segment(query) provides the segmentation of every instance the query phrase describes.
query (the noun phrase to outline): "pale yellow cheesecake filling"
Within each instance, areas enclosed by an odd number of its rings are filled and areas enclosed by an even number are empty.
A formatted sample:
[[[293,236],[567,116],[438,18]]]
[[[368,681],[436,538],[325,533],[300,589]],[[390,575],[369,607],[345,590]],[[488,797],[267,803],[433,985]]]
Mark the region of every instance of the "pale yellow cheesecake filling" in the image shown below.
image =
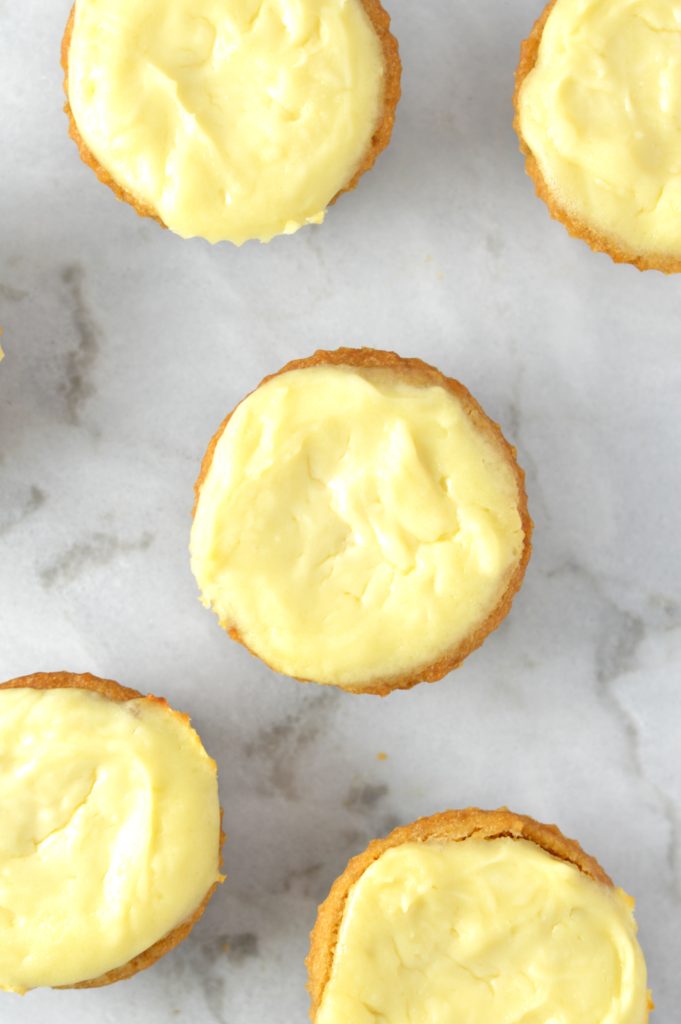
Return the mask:
[[[544,27],[536,66],[528,75],[519,94],[519,120],[521,133],[529,147],[554,198],[574,218],[620,245],[626,253],[681,257],[681,0],[558,0]]]
[[[591,880],[572,865],[556,859],[531,842],[506,838],[487,840],[471,838],[460,842],[407,843],[387,851],[365,871],[349,892],[330,974],[315,1021],[319,1024],[491,1024],[641,1024],[649,1018],[645,962],[636,938],[633,902],[626,894]]]
[[[97,977],[128,962],[192,915],[219,877],[220,820],[216,768],[187,719],[153,698],[117,703],[82,689],[0,689],[0,989],[23,992],[34,987],[68,985]]]
[[[307,222],[321,223],[327,205],[352,177],[368,150],[383,108],[384,62],[381,43],[360,0],[76,0],[74,26],[68,57],[68,99],[80,133],[92,153],[118,184],[155,211],[169,228],[183,237],[201,236],[212,242],[228,240],[239,244],[253,237],[265,241],[280,233],[292,233]]]
[[[319,365],[278,375],[239,404],[218,442],[200,493],[191,536],[192,567],[205,604],[259,656],[283,673],[318,682],[358,686],[427,665],[469,635],[494,609],[521,557],[524,544],[517,480],[506,451],[471,421],[459,399],[442,387],[407,384],[392,371]]]

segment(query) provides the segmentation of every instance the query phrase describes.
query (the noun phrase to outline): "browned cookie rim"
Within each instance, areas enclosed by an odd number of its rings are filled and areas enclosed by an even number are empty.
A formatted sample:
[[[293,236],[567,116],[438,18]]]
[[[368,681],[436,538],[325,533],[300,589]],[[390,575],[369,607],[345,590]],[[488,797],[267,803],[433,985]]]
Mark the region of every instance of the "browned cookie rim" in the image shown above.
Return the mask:
[[[551,217],[563,224],[570,235],[586,242],[593,251],[605,253],[616,263],[628,263],[640,270],[657,270],[666,274],[681,273],[681,258],[633,252],[618,240],[600,233],[570,212],[561,204],[549,187],[542,173],[537,160],[523,136],[520,125],[520,93],[525,80],[536,64],[545,25],[557,0],[550,0],[535,23],[529,36],[521,43],[519,63],[515,73],[514,106],[514,118],[513,125],[519,140],[520,149],[525,157],[525,171],[532,181],[537,195],[545,203]]]
[[[543,824],[528,816],[516,814],[505,808],[489,811],[473,808],[443,812],[397,828],[386,837],[373,840],[364,851],[350,860],[342,874],[334,882],[325,901],[319,907],[316,921],[310,936],[310,948],[306,961],[308,972],[308,988],[311,999],[310,1018],[314,1022],[332,971],[334,957],[347,899],[351,889],[369,867],[388,850],[408,842],[457,842],[473,837],[490,840],[506,837],[531,841],[551,855],[573,865],[597,883],[613,888],[613,882],[595,859],[586,853],[577,841],[564,836],[555,825]]]
[[[171,712],[189,721],[188,717],[172,708],[165,699],[143,694],[136,690],[125,687],[112,680],[101,678],[88,673],[80,674],[61,671],[46,673],[37,673],[13,679],[0,684],[0,690],[15,688],[54,689],[71,688],[87,690],[115,702],[124,702],[140,699],[164,705]],[[137,973],[150,967],[185,939],[202,916],[222,879],[218,879],[210,888],[194,913],[178,925],[173,930],[126,963],[95,978],[65,986],[57,986],[60,990],[101,987],[131,977]],[[218,867],[222,867],[222,850],[226,836],[220,827]]]
[[[524,472],[516,460],[516,450],[505,438],[498,424],[491,420],[465,386],[455,379],[447,377],[434,367],[417,358],[404,358],[394,352],[365,348],[345,348],[332,351],[319,350],[309,357],[291,361],[276,372],[265,377],[257,387],[286,372],[322,365],[340,365],[363,368],[387,368],[395,371],[416,385],[443,387],[457,398],[476,427],[491,440],[504,455],[514,474],[518,491],[518,506],[524,537],[521,557],[496,605],[485,620],[465,638],[435,660],[417,668],[391,676],[369,681],[367,686],[331,684],[348,692],[385,696],[393,691],[409,689],[422,682],[436,682],[462,663],[500,624],[510,611],[514,598],[521,586],[531,553],[533,524],[529,515]],[[210,468],[216,447],[239,402],[223,421],[208,445],[194,488],[195,495],[192,518],[196,512],[202,485]],[[228,634],[262,661],[259,655],[247,645],[236,627],[228,627]],[[299,679],[303,682],[317,682],[312,679]]]
[[[369,148],[348,183],[330,200],[329,205],[333,205],[342,194],[355,189],[361,177],[373,167],[379,155],[389,144],[395,120],[396,110],[401,94],[401,63],[398,43],[390,30],[391,18],[379,0],[360,0],[380,41],[383,53],[385,73],[382,115],[372,136]],[[94,171],[98,179],[110,189],[118,199],[132,206],[140,216],[153,219],[163,227],[167,227],[156,210],[118,183],[87,146],[78,128],[69,100],[69,52],[74,25],[76,1],[74,0],[67,22],[61,44],[61,64],[64,74],[64,90],[66,98],[64,109],[68,119],[68,132],[77,147],[81,160]]]

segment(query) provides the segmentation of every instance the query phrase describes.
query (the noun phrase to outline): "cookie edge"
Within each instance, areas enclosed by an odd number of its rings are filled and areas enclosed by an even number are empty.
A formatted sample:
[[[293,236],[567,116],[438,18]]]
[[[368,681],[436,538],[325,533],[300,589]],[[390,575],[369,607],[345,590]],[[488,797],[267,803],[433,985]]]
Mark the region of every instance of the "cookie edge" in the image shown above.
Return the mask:
[[[458,842],[473,837],[484,839],[509,838],[529,840],[553,856],[573,865],[596,882],[614,889],[614,884],[595,858],[587,854],[576,840],[568,838],[554,825],[544,824],[528,816],[513,813],[506,808],[487,811],[472,807],[466,809],[445,811],[397,828],[386,837],[373,840],[364,851],[351,859],[342,873],[333,884],[326,899],[319,907],[316,921],[310,936],[310,947],[306,962],[308,973],[308,990],[311,998],[310,1019],[314,1022],[332,971],[336,946],[349,892],[366,870],[388,850],[409,842]]]
[[[354,190],[365,173],[372,169],[382,151],[387,148],[391,138],[398,104],[401,96],[401,75],[402,67],[397,40],[390,31],[391,18],[379,0],[360,0],[378,38],[383,52],[385,74],[382,116],[372,135],[370,145],[359,166],[347,183],[329,202],[327,208],[333,205],[342,194]],[[68,122],[68,133],[76,145],[82,162],[92,169],[99,180],[113,192],[117,199],[131,206],[140,217],[152,219],[167,230],[167,226],[153,206],[143,201],[117,182],[113,176],[99,161],[86,144],[79,130],[69,100],[69,54],[75,19],[76,0],[74,0],[67,21],[61,45],[61,65],[64,75],[63,86],[66,99],[64,109]]]
[[[432,683],[438,681],[460,665],[497,628],[510,612],[514,599],[522,584],[532,550],[533,523],[529,514],[524,472],[517,462],[516,449],[505,438],[498,424],[489,418],[480,405],[464,385],[418,358],[403,357],[394,352],[367,348],[342,348],[334,350],[317,350],[312,356],[290,361],[279,370],[265,377],[258,387],[287,372],[324,365],[339,365],[362,368],[377,368],[394,370],[411,383],[417,382],[424,386],[442,386],[456,397],[475,426],[485,434],[504,455],[514,474],[518,491],[518,508],[524,536],[521,557],[497,603],[485,620],[465,638],[432,662],[404,673],[369,681],[368,685],[327,684],[351,693],[384,696],[397,690],[407,690],[423,682]],[[196,513],[202,485],[209,471],[216,447],[229,421],[241,402],[223,420],[207,447],[194,488],[193,520]],[[228,634],[262,661],[268,664],[246,644],[236,627],[228,627]],[[294,676],[302,682],[319,682]],[[253,392],[240,401],[245,401]]]
[[[633,252],[614,239],[602,234],[569,212],[560,203],[550,189],[535,157],[523,135],[520,124],[520,96],[524,82],[536,65],[544,29],[557,0],[550,0],[535,23],[529,35],[520,45],[520,58],[515,74],[515,85],[513,97],[514,116],[513,126],[519,141],[519,148],[525,159],[525,172],[533,183],[536,194],[545,204],[551,217],[562,224],[571,236],[586,242],[593,252],[606,254],[613,262],[630,264],[640,271],[655,270],[667,275],[681,273],[681,258]]]
[[[71,688],[87,690],[115,702],[125,702],[140,699],[163,704],[173,713],[189,720],[187,716],[174,710],[165,699],[143,694],[134,689],[123,686],[117,682],[87,673],[82,674],[59,671],[35,673],[0,683],[0,690],[17,688],[48,689],[60,689]],[[153,965],[182,942],[190,933],[205,911],[215,891],[224,879],[220,877],[210,888],[194,913],[178,925],[173,930],[126,963],[95,978],[65,986],[54,986],[60,990],[102,987],[129,978]],[[223,848],[226,837],[222,829],[222,810],[220,810],[220,824],[218,868],[223,868]]]

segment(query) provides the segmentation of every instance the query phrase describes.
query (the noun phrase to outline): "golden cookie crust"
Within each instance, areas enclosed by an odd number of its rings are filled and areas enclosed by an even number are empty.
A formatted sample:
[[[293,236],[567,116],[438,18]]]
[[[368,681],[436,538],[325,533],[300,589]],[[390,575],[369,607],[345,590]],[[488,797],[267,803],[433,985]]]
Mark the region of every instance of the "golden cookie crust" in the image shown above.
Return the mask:
[[[525,157],[526,172],[533,182],[537,196],[544,201],[552,218],[562,223],[570,235],[586,242],[594,252],[606,253],[615,263],[628,263],[640,270],[657,270],[666,274],[681,273],[681,258],[653,254],[637,253],[627,249],[620,241],[601,234],[595,229],[579,219],[563,207],[551,191],[531,150],[523,137],[520,125],[519,98],[523,83],[536,64],[545,25],[557,0],[551,0],[535,23],[529,36],[521,43],[519,63],[515,74],[514,107],[514,118],[513,125],[519,140],[521,151]]]
[[[371,21],[382,47],[385,70],[383,111],[372,137],[369,148],[356,171],[346,185],[333,198],[328,205],[333,205],[341,194],[354,189],[363,175],[373,167],[379,155],[389,144],[393,128],[397,106],[401,95],[401,72],[402,68],[397,40],[390,31],[390,17],[379,0],[360,0]],[[167,227],[155,209],[121,186],[101,164],[90,150],[79,132],[69,101],[68,77],[69,73],[69,53],[75,18],[75,1],[68,18],[61,45],[61,64],[64,74],[64,88],[66,99],[64,110],[69,122],[69,134],[77,146],[81,160],[93,170],[100,181],[111,189],[118,199],[131,205],[140,216],[153,219],[163,227]]]
[[[464,385],[419,359],[402,357],[393,352],[364,348],[341,348],[331,351],[319,350],[310,357],[291,361],[275,373],[264,377],[259,386],[286,372],[323,365],[339,365],[355,367],[388,369],[411,385],[443,387],[458,399],[477,429],[489,439],[503,455],[513,472],[518,488],[518,509],[524,535],[523,551],[519,563],[508,580],[507,587],[489,616],[467,637],[432,662],[404,673],[372,681],[366,687],[356,684],[339,687],[349,692],[385,696],[396,690],[406,690],[422,682],[436,682],[461,664],[468,655],[478,648],[489,634],[497,628],[510,611],[515,596],[521,586],[532,549],[533,524],[528,511],[524,472],[517,463],[515,448],[507,442],[498,425],[488,417]],[[216,447],[238,404],[224,420],[210,442],[203,459],[194,489],[195,496],[192,517],[196,512],[202,485],[210,468]],[[227,631],[231,637],[259,657],[245,642],[237,629],[231,626]],[[308,678],[301,682],[315,682]]]
[[[116,682],[89,674],[76,674],[62,671],[49,673],[37,673],[13,679],[0,684],[0,690],[15,688],[54,689],[72,688],[87,690],[113,701],[120,702],[141,699],[161,704],[177,714],[164,699],[149,695],[145,696],[136,690],[122,686]],[[220,880],[209,889],[201,903],[194,913],[165,936],[120,967],[115,968],[96,978],[65,986],[58,986],[59,989],[75,989],[101,987],[130,977],[151,966],[185,939],[202,916]],[[222,848],[226,837],[221,827],[219,843],[219,866],[222,867]]]
[[[610,887],[614,884],[595,859],[585,853],[577,841],[564,836],[555,825],[543,824],[529,817],[516,814],[504,808],[491,811],[470,808],[462,810],[452,810],[421,819],[396,829],[384,838],[373,840],[365,851],[351,859],[344,871],[333,884],[327,898],[319,907],[316,922],[310,936],[310,948],[306,962],[308,973],[308,988],[311,999],[310,1019],[314,1022],[327,984],[331,975],[335,950],[349,892],[366,870],[388,850],[408,842],[458,842],[474,836],[485,839],[506,837],[529,840],[557,858],[572,864],[596,882]]]

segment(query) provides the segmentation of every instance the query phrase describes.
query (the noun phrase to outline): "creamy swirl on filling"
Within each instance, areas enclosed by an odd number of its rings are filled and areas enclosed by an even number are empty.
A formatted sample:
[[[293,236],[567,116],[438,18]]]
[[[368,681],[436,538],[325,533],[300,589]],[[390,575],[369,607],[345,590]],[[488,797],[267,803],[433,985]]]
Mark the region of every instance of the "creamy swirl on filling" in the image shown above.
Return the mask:
[[[645,963],[637,941],[632,900],[622,892],[591,880],[573,865],[557,859],[529,841],[504,838],[488,840],[471,838],[458,842],[405,843],[386,852],[368,868],[350,891],[344,911],[331,971],[315,1024],[406,1024],[426,1020],[431,1024],[509,1024],[520,1021],[536,1024],[641,1024],[649,1018]]]
[[[544,27],[536,65],[524,81],[519,96],[519,125],[523,137],[537,161],[543,177],[558,203],[580,222],[616,242],[631,255],[652,254],[681,257],[681,121],[677,115],[681,101],[681,0],[557,0]]]
[[[197,910],[219,875],[220,817],[215,763],[208,757],[188,719],[153,697],[119,703],[82,689],[0,689],[0,988],[21,992],[34,987],[68,985],[97,977],[124,964],[162,938]]]
[[[320,682],[358,685],[429,664],[470,634],[495,607],[522,555],[525,536],[518,508],[518,483],[507,451],[475,424],[457,397],[441,386],[414,386],[390,371],[319,366],[285,373],[264,384],[237,407],[219,441],[200,491],[191,537],[192,567],[204,599],[227,628],[235,628],[248,646],[278,671]]]
[[[77,0],[68,60],[69,101],[78,129],[91,152],[119,185],[156,211],[165,224],[179,235],[241,243],[254,237],[265,241],[280,233],[291,233],[308,222],[320,222],[330,201],[349,182],[368,150],[383,106],[384,62],[381,43],[360,0]]]

